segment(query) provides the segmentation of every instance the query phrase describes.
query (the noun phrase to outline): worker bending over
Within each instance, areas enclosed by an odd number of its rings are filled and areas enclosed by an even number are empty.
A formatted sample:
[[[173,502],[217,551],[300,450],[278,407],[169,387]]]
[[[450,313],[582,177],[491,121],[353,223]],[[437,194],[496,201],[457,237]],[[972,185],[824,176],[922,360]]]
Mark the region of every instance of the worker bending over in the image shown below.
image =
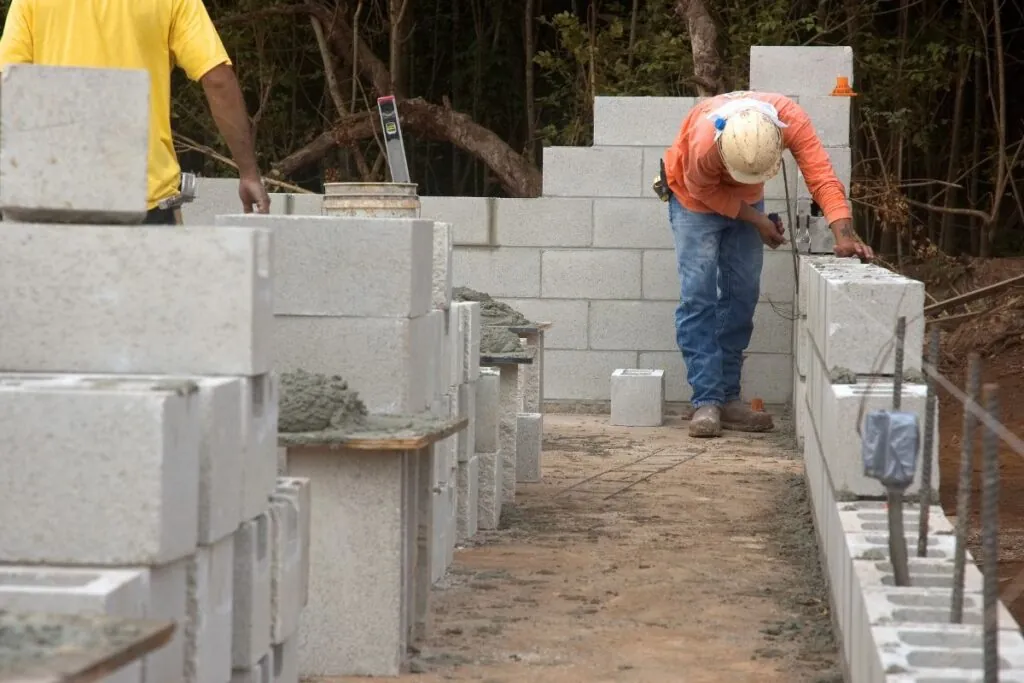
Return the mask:
[[[674,238],[681,289],[680,303],[676,312],[677,341],[685,362],[695,411],[689,425],[691,437],[719,437],[723,428],[751,432],[770,431],[774,426],[771,414],[754,411],[740,399],[743,355],[751,339],[755,307],[759,298],[764,244],[774,249],[784,242],[784,230],[763,213],[763,183],[779,173],[784,149],[791,151],[815,202],[822,208],[836,240],[835,254],[872,259],[872,249],[860,241],[852,227],[850,205],[808,116],[793,100],[781,95],[757,92],[734,92],[700,101],[684,119],[677,139],[664,155],[665,179],[669,192],[669,218]]]
[[[201,82],[214,120],[240,172],[239,195],[245,213],[268,213],[270,203],[257,162],[246,104],[226,50],[201,0],[11,0],[0,44],[0,70],[10,64],[34,64],[52,66],[133,69],[146,69],[150,76],[150,103],[147,224],[176,224],[175,211],[157,207],[161,201],[179,194],[181,173],[174,149],[171,125],[171,70],[174,63],[182,67],[190,79]]]

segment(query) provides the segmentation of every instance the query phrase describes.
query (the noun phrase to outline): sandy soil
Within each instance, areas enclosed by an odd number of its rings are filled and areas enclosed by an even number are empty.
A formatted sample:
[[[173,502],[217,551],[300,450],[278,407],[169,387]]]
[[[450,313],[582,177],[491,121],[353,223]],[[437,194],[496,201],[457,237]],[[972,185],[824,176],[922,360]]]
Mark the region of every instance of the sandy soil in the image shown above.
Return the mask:
[[[826,593],[820,577],[801,464],[786,435],[731,435],[715,441],[691,440],[678,420],[662,428],[627,429],[608,426],[606,416],[547,415],[543,483],[521,486],[516,505],[505,514],[501,531],[481,533],[472,547],[459,551],[449,576],[433,593],[431,633],[412,664],[415,673],[402,677],[423,682],[457,681],[565,683],[840,682]],[[373,679],[342,678],[335,681],[364,681]]]

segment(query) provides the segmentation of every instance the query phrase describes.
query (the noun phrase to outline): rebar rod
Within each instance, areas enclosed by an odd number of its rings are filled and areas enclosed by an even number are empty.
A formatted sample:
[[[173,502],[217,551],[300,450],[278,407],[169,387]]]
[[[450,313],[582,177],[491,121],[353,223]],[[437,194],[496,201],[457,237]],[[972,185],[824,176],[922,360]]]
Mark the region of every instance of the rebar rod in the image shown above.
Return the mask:
[[[998,539],[998,503],[999,483],[998,454],[999,440],[994,431],[986,426],[982,436],[982,451],[983,455],[981,517],[982,533],[983,569],[984,683],[997,683],[998,679],[998,558],[999,554]],[[998,419],[998,385],[986,384],[983,389],[983,399],[986,410],[994,419]]]
[[[917,552],[918,557],[927,557],[927,546],[931,497],[931,485],[933,464],[932,457],[934,442],[936,403],[935,383],[931,373],[926,373],[926,396],[922,456],[922,469],[920,489],[920,501]],[[930,331],[927,362],[933,369],[937,369],[939,357],[940,330],[936,327]]]
[[[973,475],[973,452],[977,419],[970,407],[977,403],[979,397],[981,374],[981,362],[979,353],[973,352],[968,355],[966,390],[967,402],[964,406],[963,425],[961,439],[961,453],[956,514],[955,546],[951,611],[951,623],[960,624],[963,620],[963,611],[966,551],[966,538],[969,525],[972,479]]]
[[[895,586],[910,586],[908,555],[903,516],[903,491],[895,487],[887,487],[887,510],[889,533],[889,550]],[[893,392],[893,411],[899,411],[901,407],[906,326],[906,317],[900,317],[897,322]]]

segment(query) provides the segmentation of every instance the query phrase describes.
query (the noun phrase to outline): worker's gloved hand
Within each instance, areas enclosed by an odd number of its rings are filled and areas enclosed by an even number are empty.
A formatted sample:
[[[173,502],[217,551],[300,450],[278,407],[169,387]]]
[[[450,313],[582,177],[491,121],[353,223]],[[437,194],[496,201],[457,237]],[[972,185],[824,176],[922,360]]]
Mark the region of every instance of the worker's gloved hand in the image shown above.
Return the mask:
[[[755,224],[755,227],[758,231],[764,244],[773,249],[775,249],[785,241],[785,233],[781,221],[777,222],[762,214]]]
[[[239,197],[242,203],[244,213],[255,213],[265,214],[269,213],[270,203],[270,199],[261,178],[241,178],[239,185]]]

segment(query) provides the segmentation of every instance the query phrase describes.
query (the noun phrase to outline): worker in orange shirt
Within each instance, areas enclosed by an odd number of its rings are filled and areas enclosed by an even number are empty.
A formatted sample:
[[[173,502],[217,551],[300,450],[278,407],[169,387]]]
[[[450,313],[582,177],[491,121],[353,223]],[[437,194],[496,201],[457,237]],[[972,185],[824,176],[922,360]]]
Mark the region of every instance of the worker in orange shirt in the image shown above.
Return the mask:
[[[0,69],[12,64],[148,70],[150,78],[150,96],[147,224],[170,225],[178,222],[174,209],[160,208],[161,201],[179,194],[181,174],[173,143],[171,124],[171,70],[176,63],[191,79],[202,84],[213,118],[239,170],[239,197],[244,212],[269,213],[270,199],[263,183],[254,148],[251,127],[244,98],[225,48],[201,0],[12,0],[8,9],[0,45]]]
[[[774,426],[771,414],[754,411],[740,399],[742,358],[752,336],[755,307],[759,298],[764,244],[773,249],[785,242],[784,230],[763,213],[763,185],[780,170],[784,149],[792,153],[815,202],[821,206],[836,240],[835,255],[873,259],[873,252],[853,231],[850,207],[841,184],[807,114],[792,100],[782,95],[757,92],[734,92],[700,101],[683,121],[679,135],[664,157],[670,223],[674,237],[681,288],[680,303],[676,312],[677,342],[685,361],[694,410],[688,431],[692,437],[717,437],[723,428],[751,432],[770,431]]]

